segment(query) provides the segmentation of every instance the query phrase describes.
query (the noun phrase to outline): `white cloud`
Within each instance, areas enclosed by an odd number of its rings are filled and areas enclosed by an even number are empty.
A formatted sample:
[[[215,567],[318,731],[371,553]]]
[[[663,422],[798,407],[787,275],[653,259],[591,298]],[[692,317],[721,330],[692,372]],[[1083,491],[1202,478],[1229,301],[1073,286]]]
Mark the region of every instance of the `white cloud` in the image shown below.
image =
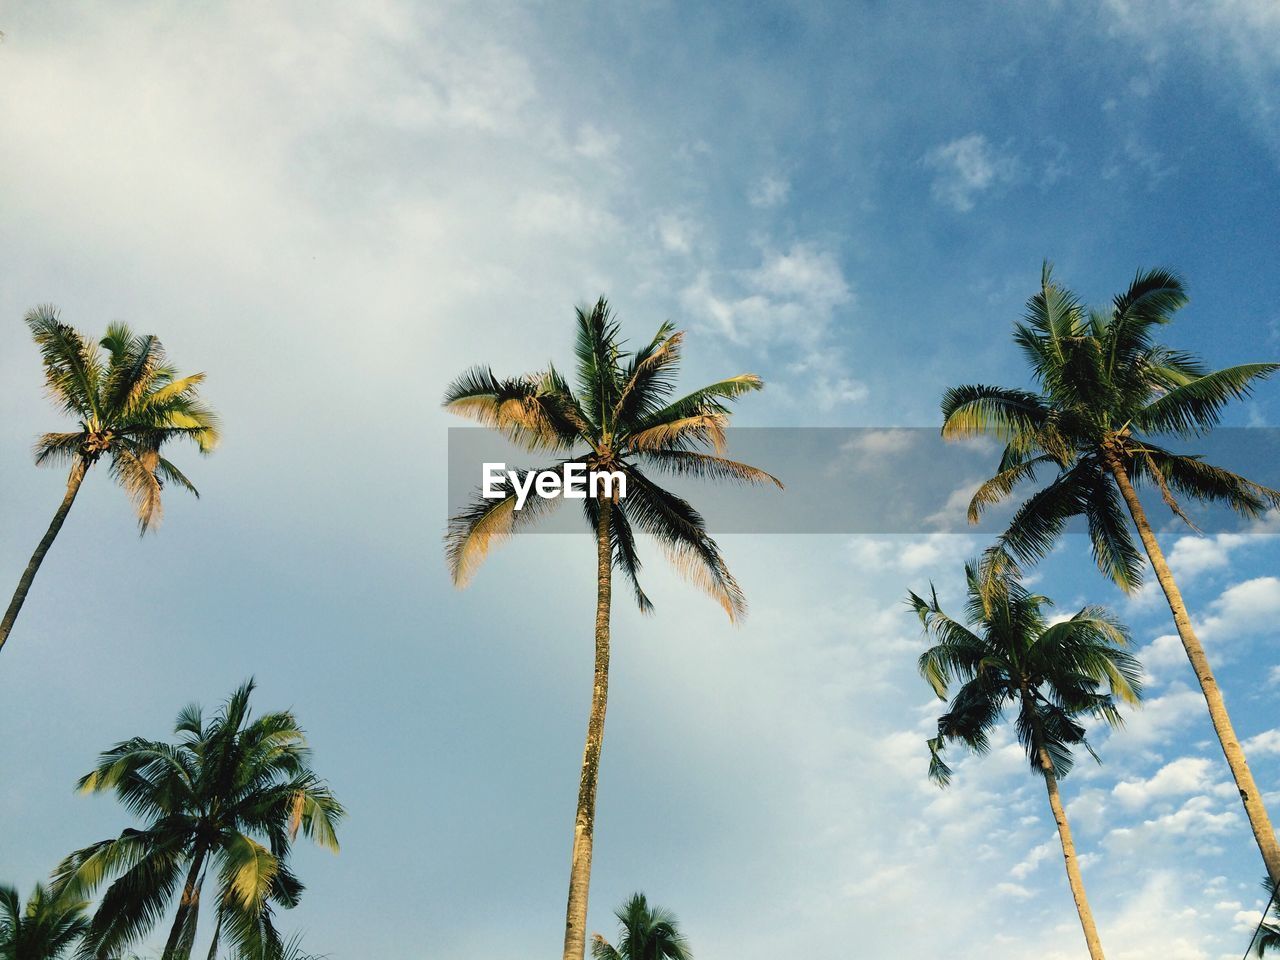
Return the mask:
[[[857,431],[842,447],[842,451],[877,460],[910,450],[914,446],[919,435],[917,431],[909,429],[877,429]]]
[[[855,563],[874,569],[889,567],[910,574],[948,574],[961,562],[969,558],[977,549],[977,539],[971,536],[939,533],[915,536],[904,535],[886,536],[863,535],[851,538],[848,549]]]
[[[924,155],[924,164],[936,173],[931,188],[934,199],[961,213],[973,210],[977,196],[999,185],[1011,183],[1021,174],[1021,162],[1013,153],[1002,153],[992,146],[983,134],[972,133],[933,148]]]
[[[1034,847],[1022,861],[1013,867],[1010,873],[1015,879],[1022,880],[1035,871],[1039,864],[1061,850],[1060,841],[1055,831],[1053,837]]]
[[[661,246],[668,251],[678,254],[687,254],[692,251],[698,231],[697,225],[692,219],[668,212],[658,217],[655,227]]]
[[[1158,799],[1187,795],[1211,789],[1214,785],[1214,764],[1206,758],[1189,756],[1177,759],[1162,767],[1151,777],[1145,780],[1133,779],[1120,782],[1113,788],[1112,793],[1116,800],[1128,809],[1139,809]]]
[[[1216,639],[1228,638],[1234,634],[1245,634],[1271,629],[1280,615],[1280,578],[1264,575],[1228,587],[1210,606],[1211,614],[1202,621],[1201,632],[1207,636],[1211,635]]]
[[[1271,756],[1280,755],[1280,728],[1273,728],[1250,737],[1243,741],[1242,746],[1247,756]]]
[[[753,185],[748,192],[748,201],[751,205],[759,208],[770,209],[784,204],[789,197],[791,185],[789,180],[780,176],[768,175],[763,177]]]
[[[1180,731],[1193,724],[1208,725],[1202,694],[1181,682],[1175,682],[1160,696],[1146,699],[1140,708],[1126,712],[1124,731],[1108,737],[1107,752],[1125,754],[1136,752],[1149,756],[1154,752],[1157,757],[1162,745],[1176,741]]]
[[[847,370],[841,349],[833,343],[833,324],[837,311],[848,308],[855,299],[834,251],[810,243],[796,242],[785,250],[765,250],[757,267],[724,273],[720,276],[735,281],[736,293],[720,293],[723,280],[714,283],[709,270],[701,270],[682,292],[679,301],[689,320],[713,331],[732,344],[765,352],[776,363],[785,364],[785,374],[805,389],[805,402],[826,411],[867,398],[869,388]]]
[[[1192,536],[1181,536],[1174,544],[1168,555],[1168,563],[1180,582],[1187,581],[1206,571],[1226,567],[1229,563],[1231,555],[1235,550],[1251,542],[1252,538],[1244,534],[1222,533],[1210,537]]]
[[[590,159],[602,160],[612,157],[616,151],[621,141],[620,136],[614,132],[601,130],[589,123],[580,125],[574,147],[575,151],[579,154]]]

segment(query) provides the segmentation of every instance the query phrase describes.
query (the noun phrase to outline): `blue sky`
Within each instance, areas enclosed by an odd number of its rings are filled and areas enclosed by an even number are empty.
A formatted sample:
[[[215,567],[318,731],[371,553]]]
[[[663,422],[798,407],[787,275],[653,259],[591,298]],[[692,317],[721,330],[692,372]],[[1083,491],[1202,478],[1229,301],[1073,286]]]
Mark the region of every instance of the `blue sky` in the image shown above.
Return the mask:
[[[0,358],[0,571],[15,579],[59,498],[61,477],[29,465],[30,440],[57,423],[19,317],[46,300],[89,332],[117,318],[159,334],[181,367],[206,370],[227,438],[213,458],[180,455],[204,499],[170,498],[159,535],[138,540],[124,495],[93,475],[42,571],[0,665],[0,880],[28,887],[68,851],[127,824],[113,802],[71,793],[98,750],[129,734],[161,735],[189,699],[213,704],[253,673],[260,707],[294,706],[311,734],[319,768],[351,810],[342,855],[299,853],[309,895],[289,919],[322,954],[512,960],[559,943],[574,797],[589,688],[593,553],[586,539],[530,536],[494,555],[466,593],[449,587],[441,555],[447,426],[437,402],[447,380],[478,360],[511,372],[569,358],[572,305],[606,292],[637,339],[668,317],[687,329],[688,381],[754,369],[769,388],[741,405],[740,425],[932,426],[941,390],[958,381],[1021,382],[1009,331],[1047,256],[1086,299],[1105,302],[1141,266],[1168,264],[1185,273],[1194,300],[1168,338],[1220,365],[1278,355],[1274,199],[1280,186],[1280,12],[1267,0],[978,4],[726,5],[406,4],[6,5],[0,13],[1,316],[11,325]],[[936,707],[912,669],[920,639],[900,597],[932,579],[953,599],[969,537],[737,536],[722,541],[754,609],[741,629],[653,563],[654,619],[619,606],[589,927],[608,932],[611,909],[637,887],[678,913],[703,960],[830,955],[1078,958],[1084,955],[1042,791],[1009,748],[961,767],[946,794],[925,783],[924,735]],[[1157,597],[1120,598],[1072,542],[1039,568],[1040,587],[1067,607],[1105,600],[1131,621],[1152,678],[1148,707],[1064,783],[1104,944],[1119,959],[1238,957],[1263,873]],[[1165,536],[1260,780],[1280,810],[1280,739],[1274,709],[1280,546],[1266,533],[1191,539],[1170,525]],[[1275,423],[1280,385],[1230,413],[1235,425]]]

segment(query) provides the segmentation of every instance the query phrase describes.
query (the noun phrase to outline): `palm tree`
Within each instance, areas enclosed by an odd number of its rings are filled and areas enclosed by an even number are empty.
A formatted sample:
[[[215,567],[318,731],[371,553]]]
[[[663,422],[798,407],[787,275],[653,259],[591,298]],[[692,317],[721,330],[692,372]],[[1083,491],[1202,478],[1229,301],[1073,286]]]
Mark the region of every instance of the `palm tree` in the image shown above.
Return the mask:
[[[81,792],[114,791],[126,808],[147,823],[72,853],[59,867],[54,882],[73,896],[89,896],[107,877],[115,877],[103,896],[86,938],[97,958],[112,957],[143,936],[159,921],[177,894],[177,908],[161,960],[186,960],[191,954],[205,880],[213,873],[215,925],[208,957],[213,960],[222,941],[227,940],[238,955],[255,960],[277,960],[283,947],[273,922],[274,907],[295,907],[304,888],[287,863],[292,844],[299,830],[322,847],[337,851],[336,825],[345,813],[327,786],[310,768],[310,751],[294,716],[285,710],[252,718],[248,704],[255,684],[251,680],[240,687],[207,723],[197,705],[186,706],[175,722],[176,744],[133,738],[103,752],[96,767],[78,782]]]
[[[677,919],[671,912],[659,907],[649,907],[643,893],[636,893],[614,913],[620,922],[620,937],[617,947],[612,946],[599,934],[594,935],[591,952],[594,960],[692,960],[692,953],[685,938],[680,933]]]
[[[105,456],[109,461],[111,474],[133,501],[142,533],[159,522],[162,513],[161,490],[166,483],[176,484],[199,496],[197,490],[178,468],[160,454],[166,444],[181,437],[192,440],[203,454],[211,451],[218,441],[217,417],[199,398],[198,389],[204,378],[203,372],[181,378],[168,362],[160,342],[152,335],[136,335],[124,324],[111,324],[97,345],[60,320],[57,309],[48,305],[35,308],[24,318],[42,355],[47,389],[52,400],[79,423],[74,431],[47,433],[37,441],[34,451],[36,464],[70,464],[64,497],[21,577],[0,623],[0,649],[4,646],[36,575],[74,502],[88,469]]]
[[[1080,719],[1091,716],[1114,726],[1122,723],[1115,700],[1136,703],[1140,697],[1140,664],[1120,647],[1128,642],[1127,630],[1103,608],[1088,605],[1066,620],[1051,624],[1044,613],[1053,602],[1025,590],[1013,560],[997,547],[986,552],[980,564],[966,564],[968,626],[942,612],[935,590],[927,600],[911,592],[908,600],[935,644],[921,655],[918,668],[940,699],[946,701],[952,681],[960,683],[928,744],[931,754],[929,776],[945,788],[953,773],[942,757],[946,744],[958,741],[979,754],[989,749],[989,734],[1003,719],[1006,706],[1015,710],[1015,731],[1035,773],[1043,777],[1061,843],[1069,882],[1091,958],[1102,960],[1103,953],[1085,891],[1058,783],[1072,769],[1071,747],[1084,746],[1095,758]]]
[[[55,896],[43,884],[36,884],[24,908],[16,888],[0,885],[0,960],[58,960],[87,932],[89,921],[86,912],[88,905],[85,901]]]
[[[576,392],[554,367],[524,376],[500,380],[485,366],[471,369],[448,386],[443,406],[493,428],[533,450],[555,451],[593,471],[618,471],[625,477],[626,497],[600,489],[583,500],[585,517],[596,538],[597,584],[593,693],[578,793],[563,960],[583,959],[599,761],[607,703],[612,572],[615,567],[630,581],[639,609],[648,612],[653,606],[639,584],[635,528],[657,540],[681,573],[716,599],[734,622],[745,613],[745,599],[696,508],[652,481],[647,471],[733,482],[782,484],[764,471],[723,457],[729,402],[763,385],[755,374],[735,375],[672,400],[683,335],[664,323],[651,341],[631,354],[624,350],[618,325],[602,297],[593,308],[577,310]],[[497,499],[478,497],[469,508],[451,519],[446,537],[447,555],[454,583],[464,587],[492,545],[535,521],[560,500],[532,497],[518,510],[516,491],[508,480]],[[517,471],[523,484],[529,474]]]
[[[1264,877],[1262,884],[1269,895],[1268,902],[1254,935],[1251,945],[1257,956],[1261,957],[1270,951],[1280,951],[1280,904],[1277,904],[1276,885],[1269,877]]]
[[[1040,291],[1028,301],[1025,321],[1016,325],[1014,338],[1032,367],[1036,391],[977,385],[949,389],[942,402],[945,438],[990,432],[1007,443],[997,473],[976,491],[968,512],[975,523],[985,508],[1010,496],[1021,481],[1033,479],[1042,467],[1056,476],[1018,508],[1000,541],[1021,560],[1035,560],[1051,549],[1071,517],[1084,515],[1098,568],[1128,593],[1140,587],[1143,562],[1124,517],[1126,508],[1170,607],[1178,634],[1204,695],[1213,724],[1270,877],[1280,882],[1280,846],[1226,709],[1221,692],[1136,489],[1144,485],[1157,489],[1174,514],[1190,523],[1177,498],[1225,505],[1250,518],[1280,505],[1280,493],[1191,455],[1179,454],[1154,443],[1152,438],[1201,436],[1217,424],[1228,401],[1249,397],[1253,383],[1272,374],[1280,364],[1256,362],[1209,372],[1196,357],[1158,343],[1152,334],[1188,301],[1181,281],[1167,270],[1142,271],[1108,309],[1087,311],[1075,295],[1052,281],[1050,265],[1044,266]]]

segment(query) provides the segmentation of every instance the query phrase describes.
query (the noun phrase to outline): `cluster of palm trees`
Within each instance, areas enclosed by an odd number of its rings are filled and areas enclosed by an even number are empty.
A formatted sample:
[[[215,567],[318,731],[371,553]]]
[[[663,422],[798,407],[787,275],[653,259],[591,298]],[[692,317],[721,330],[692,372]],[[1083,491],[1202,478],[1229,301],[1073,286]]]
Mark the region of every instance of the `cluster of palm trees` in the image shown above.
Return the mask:
[[[1005,445],[996,472],[972,496],[970,520],[1047,472],[1049,480],[1017,507],[1004,534],[964,571],[968,600],[961,620],[946,615],[935,591],[908,597],[932,643],[919,660],[920,672],[947,706],[929,743],[931,777],[944,786],[952,777],[943,752],[954,742],[982,753],[1008,708],[1032,769],[1045,783],[1088,949],[1095,960],[1104,955],[1085,894],[1059,788],[1077,746],[1088,748],[1086,720],[1120,725],[1119,704],[1139,702],[1142,676],[1125,627],[1103,607],[1087,606],[1063,621],[1049,618],[1050,599],[1026,590],[1020,565],[1035,563],[1054,547],[1071,519],[1084,517],[1098,569],[1126,593],[1140,588],[1146,558],[1154,571],[1201,689],[1271,883],[1280,882],[1280,848],[1208,661],[1136,489],[1146,486],[1190,524],[1183,502],[1218,503],[1253,518],[1280,506],[1280,493],[1154,441],[1198,437],[1217,425],[1226,406],[1280,366],[1258,362],[1210,372],[1195,357],[1160,344],[1155,335],[1187,301],[1181,281],[1167,270],[1144,271],[1104,309],[1087,309],[1046,267],[1013,337],[1031,367],[1032,389],[971,385],[949,389],[942,400],[943,437],[997,436]],[[249,682],[207,723],[195,707],[179,714],[174,745],[137,738],[114,746],[79,784],[84,791],[111,791],[146,824],[72,853],[23,905],[15,891],[0,887],[0,960],[59,956],[74,944],[98,957],[117,957],[177,905],[162,960],[188,960],[202,907],[213,917],[209,959],[225,947],[238,957],[276,960],[289,952],[274,925],[274,911],[295,905],[303,887],[287,866],[289,849],[298,831],[334,850],[342,808],[311,770],[302,732],[288,712],[249,718]],[[605,299],[577,311],[573,378],[552,367],[503,380],[486,367],[472,368],[448,386],[443,405],[563,464],[622,474],[627,485],[583,500],[584,519],[595,540],[597,565],[593,684],[574,823],[563,957],[584,960],[599,769],[608,695],[613,574],[620,570],[642,612],[654,607],[641,585],[637,533],[654,539],[679,572],[719,603],[734,623],[746,613],[746,600],[698,509],[657,482],[663,476],[782,487],[777,477],[724,455],[732,403],[764,385],[753,373],[729,377],[680,396],[675,389],[684,336],[667,323],[641,347],[629,351]],[[6,643],[31,585],[90,468],[102,459],[134,503],[142,533],[159,522],[163,486],[195,487],[161,450],[185,437],[206,453],[218,442],[218,418],[198,395],[204,374],[179,376],[156,339],[114,324],[97,344],[62,322],[53,307],[39,307],[25,319],[41,352],[49,395],[79,423],[76,430],[46,434],[36,443],[36,462],[69,465],[66,493],[0,621],[0,649]],[[559,500],[517,497],[519,473],[451,518],[444,543],[454,583],[466,585],[493,545],[541,519]],[[616,949],[597,935],[591,947],[594,958],[689,957],[673,918],[636,895],[617,913],[625,931]],[[110,880],[91,916],[88,900]]]
[[[285,941],[275,925],[275,911],[296,906],[305,887],[288,865],[292,846],[299,832],[323,848],[338,851],[336,828],[345,812],[326,783],[312,771],[306,738],[291,711],[251,715],[253,680],[238,688],[210,719],[194,704],[178,713],[172,743],[135,737],[106,749],[78,784],[81,793],[111,792],[141,824],[72,852],[57,866],[48,885],[38,884],[24,907],[13,888],[0,888],[0,960],[58,960],[74,947],[79,958],[121,958],[158,925],[170,908],[176,906],[161,960],[189,960],[193,952],[202,904],[213,916],[207,957],[216,960],[221,949],[239,960],[280,960],[300,952],[298,941]],[[92,913],[89,901],[105,886]]]
[[[995,436],[1005,444],[996,473],[973,493],[970,521],[1046,472],[1052,479],[1023,502],[996,543],[966,569],[968,623],[947,616],[936,597],[908,596],[934,644],[921,657],[919,669],[943,701],[959,683],[930,743],[930,775],[944,786],[952,774],[942,755],[946,744],[958,741],[981,753],[1008,706],[1014,709],[1016,734],[1036,774],[1043,777],[1062,844],[1066,868],[1091,958],[1104,957],[1086,896],[1057,782],[1070,770],[1072,747],[1088,747],[1084,719],[1120,725],[1119,702],[1137,704],[1141,694],[1141,666],[1127,650],[1128,630],[1102,607],[1088,606],[1063,622],[1049,621],[1049,599],[1025,590],[1019,563],[1035,563],[1054,547],[1072,517],[1084,517],[1098,568],[1126,593],[1140,588],[1144,563],[1129,526],[1131,522],[1167,599],[1271,881],[1280,882],[1280,848],[1215,679],[1135,487],[1153,487],[1175,514],[1190,523],[1183,500],[1223,504],[1250,518],[1280,506],[1280,493],[1194,456],[1175,453],[1154,440],[1198,437],[1218,424],[1224,408],[1280,366],[1262,362],[1209,371],[1197,358],[1159,343],[1154,334],[1187,302],[1183,284],[1168,270],[1143,271],[1105,309],[1091,309],[1053,279],[1048,263],[1013,337],[1030,364],[1034,390],[971,385],[949,389],[942,400],[943,437]],[[444,405],[528,447],[627,475],[629,493],[585,500],[583,513],[597,545],[597,595],[593,689],[575,820],[563,960],[583,959],[596,797],[607,696],[612,573],[616,568],[627,579],[643,612],[653,607],[639,583],[635,528],[654,537],[682,573],[717,599],[734,622],[745,612],[745,599],[696,508],[650,480],[649,472],[733,482],[783,485],[766,472],[723,456],[731,402],[763,385],[758,377],[744,373],[674,399],[681,335],[665,324],[647,345],[628,352],[605,300],[577,312],[574,383],[553,368],[502,380],[485,367],[471,369],[447,388]],[[455,582],[465,586],[491,546],[541,518],[557,501],[534,501],[519,511],[511,484],[502,497],[478,499],[451,520],[445,547]]]

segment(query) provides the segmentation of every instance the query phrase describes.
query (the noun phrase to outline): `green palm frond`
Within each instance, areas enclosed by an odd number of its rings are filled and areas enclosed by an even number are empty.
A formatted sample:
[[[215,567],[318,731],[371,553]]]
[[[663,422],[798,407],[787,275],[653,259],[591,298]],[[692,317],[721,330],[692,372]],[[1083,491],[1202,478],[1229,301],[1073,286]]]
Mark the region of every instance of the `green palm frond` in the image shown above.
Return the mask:
[[[1083,512],[1087,522],[1093,558],[1099,570],[1127,593],[1132,593],[1141,587],[1145,565],[1144,557],[1134,540],[1119,492],[1114,484],[1100,469],[1091,469],[1087,475],[1089,485],[1083,500]]]
[[[1226,406],[1233,400],[1247,399],[1252,393],[1254,382],[1270,377],[1280,366],[1275,363],[1251,363],[1218,370],[1177,386],[1145,406],[1134,416],[1134,426],[1138,430],[1155,434],[1167,433],[1184,436],[1199,435],[1217,425]]]
[[[943,436],[949,439],[990,434],[1005,442],[1015,440],[1020,434],[1039,429],[1047,422],[1048,413],[1040,397],[1030,392],[983,385],[968,385],[947,389],[942,401],[944,421]]]
[[[577,326],[574,350],[577,363],[577,377],[580,398],[588,417],[595,428],[603,433],[611,432],[610,414],[617,406],[623,387],[620,364],[621,348],[618,340],[620,328],[605,299],[601,297],[592,308],[577,308],[576,313]]]
[[[1167,485],[1174,493],[1199,502],[1223,505],[1248,518],[1258,518],[1269,510],[1280,508],[1280,492],[1249,480],[1228,470],[1208,463],[1198,456],[1180,455],[1148,443],[1141,447],[1142,456],[1133,458],[1132,469],[1135,480]]]
[[[102,373],[102,358],[96,346],[86,340],[74,329],[61,321],[57,308],[50,305],[41,305],[28,312],[25,321],[41,353],[49,395],[70,415],[84,421],[95,421],[99,415],[99,392]]]
[[[628,514],[641,531],[652,537],[664,551],[677,572],[718,602],[732,621],[738,621],[746,614],[746,600],[738,584],[730,573],[717,544],[707,533],[704,518],[688,502],[653,483],[632,464],[625,471],[629,486],[627,501]]]

